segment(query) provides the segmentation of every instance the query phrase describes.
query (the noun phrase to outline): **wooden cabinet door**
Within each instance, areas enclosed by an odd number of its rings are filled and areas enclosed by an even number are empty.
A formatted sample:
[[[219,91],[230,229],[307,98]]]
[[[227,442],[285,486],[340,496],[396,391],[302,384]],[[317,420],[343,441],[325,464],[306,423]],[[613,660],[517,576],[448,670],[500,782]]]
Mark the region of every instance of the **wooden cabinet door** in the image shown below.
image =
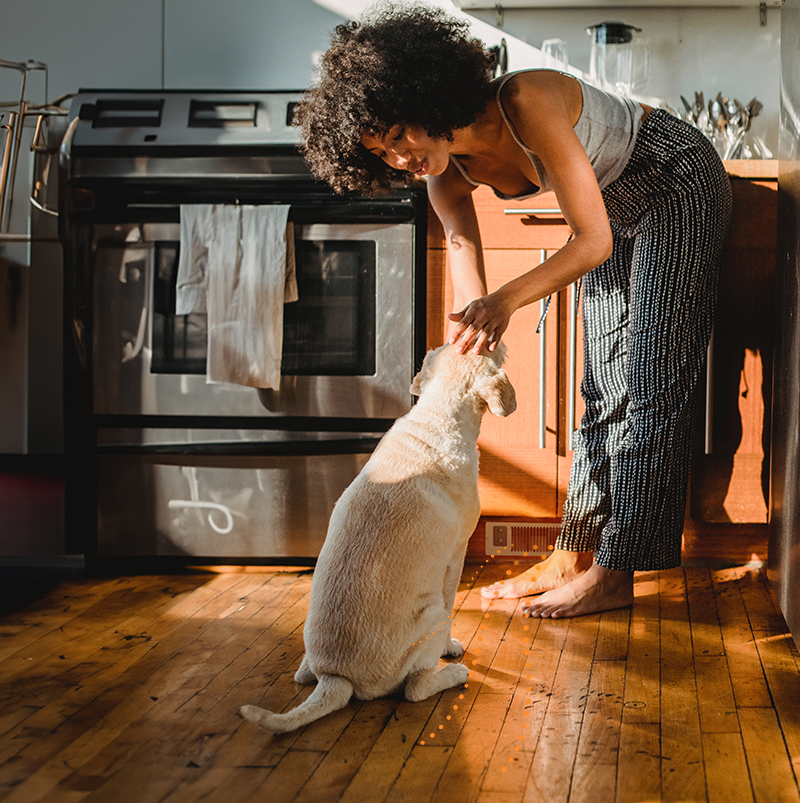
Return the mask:
[[[479,484],[483,517],[555,520],[560,517],[563,495],[558,472],[570,468],[566,434],[568,378],[567,371],[568,348],[565,342],[568,326],[566,314],[567,293],[553,295],[543,327],[544,337],[536,332],[543,306],[538,302],[516,311],[502,340],[508,349],[505,366],[517,394],[517,411],[507,419],[498,419],[489,414],[484,417],[479,442],[481,456]],[[489,292],[535,267],[566,242],[569,233],[552,194],[535,199],[535,203],[502,201],[482,186],[473,195],[480,224]],[[447,268],[441,225],[431,212],[428,229],[428,347],[434,347],[443,343],[447,313],[452,307],[452,287]]]
[[[548,313],[543,328],[544,335],[535,333],[540,317],[540,304],[536,303],[516,311],[502,340],[508,349],[505,368],[516,391],[517,409],[509,418],[497,418],[489,414],[484,416],[479,442],[480,462],[479,488],[483,516],[553,519],[558,516],[558,461],[556,450],[558,431],[558,337],[558,315]],[[541,263],[540,252],[536,250],[489,249],[485,253],[489,292]]]
[[[720,287],[711,352],[712,357],[708,398],[701,401],[692,473],[690,515],[696,523],[725,524],[767,523],[768,493],[774,294],[775,247],[777,228],[777,182],[733,178],[734,210],[720,280]],[[704,420],[704,403],[710,401],[710,415]]]

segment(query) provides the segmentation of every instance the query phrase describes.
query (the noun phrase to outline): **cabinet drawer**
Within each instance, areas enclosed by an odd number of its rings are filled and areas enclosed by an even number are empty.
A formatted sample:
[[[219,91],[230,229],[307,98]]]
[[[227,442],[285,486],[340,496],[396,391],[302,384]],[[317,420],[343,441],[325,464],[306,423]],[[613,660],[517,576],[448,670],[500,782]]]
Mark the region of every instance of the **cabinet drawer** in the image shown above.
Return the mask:
[[[552,192],[531,199],[519,201],[506,201],[499,199],[486,187],[479,187],[472,195],[480,226],[483,249],[560,248],[565,244],[569,235],[569,229],[559,209],[557,200]],[[433,210],[429,207],[428,236],[428,248],[444,248],[444,231]]]

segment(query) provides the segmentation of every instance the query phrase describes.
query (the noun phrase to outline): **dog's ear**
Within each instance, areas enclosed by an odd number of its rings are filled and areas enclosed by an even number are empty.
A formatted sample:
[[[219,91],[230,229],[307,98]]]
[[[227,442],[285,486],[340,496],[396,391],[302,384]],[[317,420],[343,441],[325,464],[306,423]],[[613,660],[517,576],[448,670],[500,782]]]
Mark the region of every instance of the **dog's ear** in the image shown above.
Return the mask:
[[[516,399],[514,389],[506,373],[502,368],[495,373],[489,376],[483,376],[476,383],[476,390],[487,404],[490,411],[497,416],[508,416],[516,410]]]
[[[430,369],[432,358],[430,351],[425,357],[422,365],[420,369],[414,377],[411,384],[409,391],[412,395],[419,396],[421,393],[423,385],[427,379]]]

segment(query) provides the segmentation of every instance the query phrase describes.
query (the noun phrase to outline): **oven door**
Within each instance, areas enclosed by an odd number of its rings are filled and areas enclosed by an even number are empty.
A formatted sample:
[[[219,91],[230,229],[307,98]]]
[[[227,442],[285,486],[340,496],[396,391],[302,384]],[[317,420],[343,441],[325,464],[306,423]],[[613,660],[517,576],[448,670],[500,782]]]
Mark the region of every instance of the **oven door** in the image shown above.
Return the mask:
[[[380,433],[291,433],[267,430],[192,430],[101,430],[97,450],[97,558],[110,558],[158,556],[221,559],[264,559],[273,562],[313,562],[322,547],[332,509],[340,496],[366,463],[379,440]]]
[[[415,223],[327,222],[295,222],[296,267],[299,301],[284,306],[282,381],[278,390],[260,390],[228,384],[206,383],[206,314],[175,315],[175,290],[181,234],[177,223],[98,224],[94,228],[93,404],[96,414],[211,416],[294,416],[393,419],[409,411],[412,401],[408,390],[415,368],[417,341],[415,334]]]

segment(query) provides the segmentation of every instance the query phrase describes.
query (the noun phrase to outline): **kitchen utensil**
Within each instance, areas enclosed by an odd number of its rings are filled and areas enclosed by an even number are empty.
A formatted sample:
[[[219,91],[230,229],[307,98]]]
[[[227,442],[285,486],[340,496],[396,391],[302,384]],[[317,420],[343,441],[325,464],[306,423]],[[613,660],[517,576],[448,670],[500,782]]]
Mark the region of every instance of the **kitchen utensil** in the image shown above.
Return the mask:
[[[564,40],[557,38],[544,40],[542,44],[542,51],[545,57],[543,66],[550,69],[554,69],[563,71],[567,71],[568,67],[568,55],[567,44]]]
[[[586,28],[587,33],[593,37],[590,58],[590,78],[602,88],[628,95],[645,84],[649,77],[649,48],[642,40],[634,40],[634,33],[641,33],[641,29],[619,22],[605,22]]]

